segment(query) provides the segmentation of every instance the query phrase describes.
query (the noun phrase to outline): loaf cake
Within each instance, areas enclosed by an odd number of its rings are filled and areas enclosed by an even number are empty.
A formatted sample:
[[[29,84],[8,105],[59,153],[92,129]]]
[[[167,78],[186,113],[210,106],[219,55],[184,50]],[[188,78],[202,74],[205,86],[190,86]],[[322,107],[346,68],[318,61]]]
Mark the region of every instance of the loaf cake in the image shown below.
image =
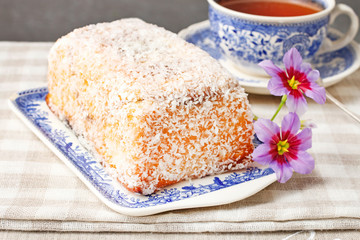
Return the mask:
[[[46,100],[49,107],[62,121],[66,121],[77,135],[84,139],[93,152],[112,176],[130,191],[145,194],[150,194],[161,188],[180,181],[243,168],[252,162],[251,158],[253,131],[252,116],[246,94],[238,82],[204,51],[178,37],[177,35],[164,29],[135,18],[129,18],[107,23],[92,25],[77,29],[56,41],[49,54],[48,77],[48,93]]]

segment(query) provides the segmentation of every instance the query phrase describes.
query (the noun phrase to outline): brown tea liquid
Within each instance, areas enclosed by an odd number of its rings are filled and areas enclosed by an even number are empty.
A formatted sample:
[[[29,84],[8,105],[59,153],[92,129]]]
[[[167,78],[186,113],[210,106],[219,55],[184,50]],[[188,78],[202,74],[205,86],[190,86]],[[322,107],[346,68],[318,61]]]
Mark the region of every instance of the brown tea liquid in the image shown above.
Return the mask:
[[[218,0],[217,3],[227,8],[240,12],[256,15],[278,17],[287,17],[307,15],[316,13],[324,9],[317,4],[307,1],[296,1],[286,0],[288,1],[280,0]]]

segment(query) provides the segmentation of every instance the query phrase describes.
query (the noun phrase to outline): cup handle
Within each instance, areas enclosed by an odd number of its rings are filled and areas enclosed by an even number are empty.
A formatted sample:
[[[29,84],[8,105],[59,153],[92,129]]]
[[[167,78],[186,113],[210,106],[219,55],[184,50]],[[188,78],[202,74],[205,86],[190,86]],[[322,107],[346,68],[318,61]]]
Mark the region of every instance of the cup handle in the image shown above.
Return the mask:
[[[355,37],[357,33],[359,25],[359,21],[358,17],[351,7],[347,5],[343,4],[337,4],[333,10],[330,16],[329,23],[329,25],[333,23],[338,16],[343,14],[347,15],[350,19],[350,25],[346,33],[340,38],[334,41],[333,41],[328,38],[325,39],[318,53],[322,53],[334,51],[342,48],[348,45]]]

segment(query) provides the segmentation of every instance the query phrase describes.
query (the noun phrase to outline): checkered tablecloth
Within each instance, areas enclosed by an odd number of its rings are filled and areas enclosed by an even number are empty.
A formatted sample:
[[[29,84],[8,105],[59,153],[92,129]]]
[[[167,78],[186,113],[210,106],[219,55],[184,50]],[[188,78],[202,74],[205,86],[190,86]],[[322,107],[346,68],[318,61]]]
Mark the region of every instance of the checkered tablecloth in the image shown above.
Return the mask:
[[[101,233],[107,234],[105,239],[112,239],[112,233],[122,232],[131,240],[145,235],[150,239],[161,239],[176,233],[183,233],[185,237],[207,232],[205,236],[218,239],[225,236],[229,239],[236,238],[238,233],[243,233],[249,239],[257,239],[267,236],[282,238],[295,234],[291,239],[301,236],[308,237],[312,234],[316,234],[324,239],[359,237],[360,223],[360,125],[330,102],[320,106],[309,100],[309,110],[304,117],[316,123],[317,127],[313,131],[313,147],[310,152],[316,160],[315,170],[309,175],[295,174],[293,178],[285,184],[275,183],[253,196],[241,201],[221,206],[174,211],[145,217],[130,217],[114,212],[97,199],[86,187],[10,110],[6,101],[14,92],[46,85],[47,55],[52,43],[28,43],[0,42],[0,209],[0,237],[9,239],[27,233],[28,239],[50,238],[50,231],[56,236],[59,232],[66,232],[65,237],[77,233],[82,235],[84,239],[100,238]],[[332,94],[356,113],[360,115],[360,70],[329,89]],[[269,118],[279,104],[279,98],[268,96],[250,95],[249,99],[255,113]],[[174,235],[173,239],[180,239],[180,235]]]

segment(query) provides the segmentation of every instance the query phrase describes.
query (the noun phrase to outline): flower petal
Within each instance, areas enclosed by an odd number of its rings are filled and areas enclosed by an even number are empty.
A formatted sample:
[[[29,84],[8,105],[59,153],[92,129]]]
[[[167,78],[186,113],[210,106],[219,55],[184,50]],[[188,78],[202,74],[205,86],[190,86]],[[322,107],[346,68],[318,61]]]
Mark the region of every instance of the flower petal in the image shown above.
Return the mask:
[[[289,91],[284,85],[280,77],[278,76],[276,77],[274,77],[269,80],[268,85],[267,87],[271,94],[275,96],[279,96],[286,95],[290,92]]]
[[[275,161],[271,162],[269,165],[270,169],[271,168],[275,171],[277,178],[280,183],[284,183],[289,180],[292,176],[293,175],[293,171],[290,165],[286,163],[281,164]]]
[[[310,98],[311,98],[316,102],[320,104],[324,104],[326,100],[326,93],[325,88],[320,86],[317,84],[313,82],[311,82],[310,85],[310,90],[305,91],[304,94]]]
[[[320,76],[320,72],[317,70],[311,70],[310,72],[306,74],[307,76],[308,81],[312,82],[316,82],[319,78]]]
[[[254,124],[254,129],[256,134],[259,139],[260,140],[265,143],[269,143],[277,139],[277,136],[280,131],[280,129],[278,125],[268,119],[258,119]]]
[[[260,145],[256,147],[252,155],[254,161],[257,162],[262,165],[267,165],[273,160],[270,152],[272,148],[273,147],[269,144],[265,143],[264,144],[260,144]]]
[[[296,137],[299,141],[300,139],[300,144],[298,146],[298,150],[304,151],[312,147],[312,130],[309,128],[304,128],[299,134],[298,133]]]
[[[307,75],[309,73],[313,70],[312,67],[313,66],[309,63],[305,62],[303,62],[300,67],[299,72],[301,72]]]
[[[289,94],[287,98],[286,105],[288,107],[290,112],[294,112],[298,114],[300,116],[306,112],[307,108],[307,103],[305,97],[301,94],[296,95],[296,96]]]
[[[292,112],[290,112],[284,117],[281,124],[282,140],[284,140],[288,138],[289,134],[294,135],[296,135],[300,128],[301,124],[300,120],[297,114]]]
[[[292,48],[287,52],[285,54],[283,60],[286,70],[289,72],[290,69],[301,70],[302,58],[300,54],[297,50],[296,48]]]
[[[261,62],[258,65],[264,69],[266,73],[273,77],[280,75],[278,74],[284,71],[278,67],[270,60],[265,60]]]
[[[297,154],[297,159],[294,159],[288,158],[289,164],[294,170],[294,171],[299,173],[302,174],[307,174],[311,173],[314,168],[315,164],[314,158],[308,153],[304,151],[299,151]]]

